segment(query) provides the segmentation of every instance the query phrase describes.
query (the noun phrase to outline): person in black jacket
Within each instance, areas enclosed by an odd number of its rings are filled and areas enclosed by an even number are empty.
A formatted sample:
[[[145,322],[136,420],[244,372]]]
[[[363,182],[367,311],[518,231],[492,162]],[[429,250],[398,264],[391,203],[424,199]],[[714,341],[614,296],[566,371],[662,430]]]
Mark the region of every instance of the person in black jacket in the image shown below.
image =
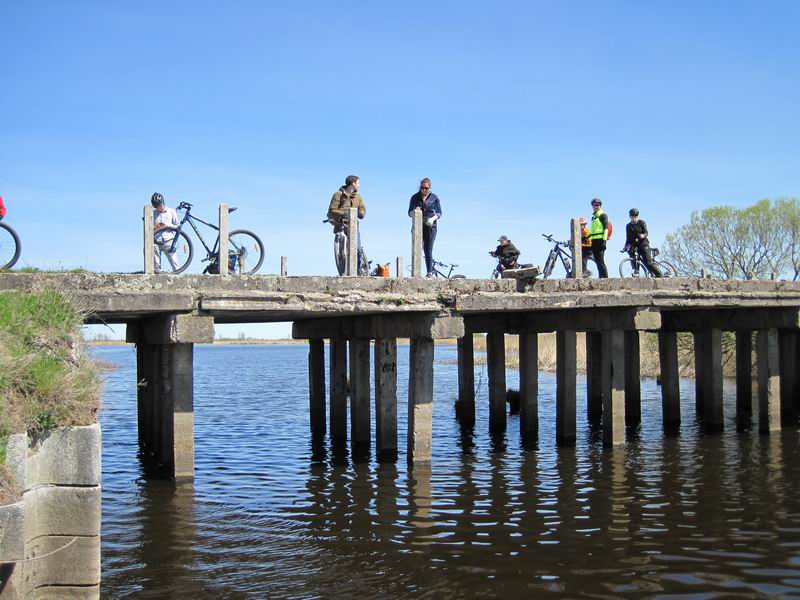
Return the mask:
[[[490,255],[499,259],[500,272],[507,269],[512,269],[517,267],[517,260],[520,254],[520,252],[509,239],[507,236],[503,235],[498,239],[499,244],[494,251],[490,251]]]
[[[433,270],[434,264],[433,249],[438,229],[437,224],[442,215],[441,203],[437,195],[431,191],[431,181],[428,177],[421,179],[419,190],[410,198],[408,210],[408,215],[413,217],[413,211],[417,208],[422,209],[423,225],[423,248],[428,279],[433,277]]]
[[[639,219],[639,211],[635,207],[629,210],[630,221],[626,226],[626,243],[623,250],[627,251],[632,259],[637,251],[641,261],[645,268],[656,277],[662,277],[661,271],[653,262],[648,237],[648,231],[645,221]],[[634,276],[638,276],[638,263],[634,261]]]

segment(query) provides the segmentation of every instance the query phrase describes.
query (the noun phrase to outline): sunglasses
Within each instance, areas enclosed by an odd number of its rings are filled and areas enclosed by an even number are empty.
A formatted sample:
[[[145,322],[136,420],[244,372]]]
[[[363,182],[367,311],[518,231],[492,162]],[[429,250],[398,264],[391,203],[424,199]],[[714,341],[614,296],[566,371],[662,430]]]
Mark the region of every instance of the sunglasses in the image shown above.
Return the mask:
[[[422,186],[420,186],[420,189],[423,190],[428,190],[430,189],[429,185],[428,187]]]

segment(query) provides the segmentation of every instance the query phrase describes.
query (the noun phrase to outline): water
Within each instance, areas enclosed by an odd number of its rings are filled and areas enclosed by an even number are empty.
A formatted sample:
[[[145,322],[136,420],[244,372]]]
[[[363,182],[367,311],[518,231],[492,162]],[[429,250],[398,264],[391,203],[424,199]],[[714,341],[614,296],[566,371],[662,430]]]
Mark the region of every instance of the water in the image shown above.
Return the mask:
[[[536,597],[543,595],[574,598],[645,597],[680,598],[800,596],[800,440],[794,427],[772,437],[734,431],[734,385],[725,385],[726,432],[712,436],[700,435],[694,419],[693,382],[682,381],[683,421],[680,437],[665,439],[660,426],[660,390],[651,379],[643,382],[643,422],[622,450],[603,450],[600,434],[586,423],[583,379],[579,380],[578,437],[576,448],[555,448],[555,379],[550,373],[540,375],[540,432],[537,446],[523,450],[516,416],[510,416],[506,435],[494,438],[488,434],[486,373],[477,368],[477,424],[473,433],[460,431],[452,408],[457,391],[454,347],[436,347],[432,466],[409,474],[405,462],[405,402],[398,403],[401,454],[397,464],[358,463],[311,445],[308,422],[307,348],[301,345],[271,346],[198,346],[195,350],[195,435],[196,477],[192,485],[144,479],[137,457],[134,349],[97,347],[95,354],[121,367],[107,374],[101,418],[103,436],[102,594],[109,598],[409,598]],[[408,348],[399,351],[398,396],[406,399]],[[516,388],[519,374],[509,369],[508,385]]]

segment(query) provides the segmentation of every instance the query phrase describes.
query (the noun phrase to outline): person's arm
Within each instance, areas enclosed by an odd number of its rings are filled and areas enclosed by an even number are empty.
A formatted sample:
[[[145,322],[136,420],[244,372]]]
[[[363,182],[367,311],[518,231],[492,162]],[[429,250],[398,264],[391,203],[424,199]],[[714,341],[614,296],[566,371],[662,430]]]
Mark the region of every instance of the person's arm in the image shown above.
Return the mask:
[[[608,219],[607,214],[603,212],[603,213],[600,214],[599,218],[604,231],[603,241],[606,241],[608,238]]]
[[[366,214],[366,210],[364,202],[361,196],[357,195],[357,213],[359,219],[363,219]]]
[[[333,194],[329,207],[327,214],[327,218],[332,221],[339,221],[343,219],[343,212],[339,208],[339,202],[341,195],[338,191]]]
[[[434,195],[434,199],[432,208],[433,208],[436,218],[437,222],[441,217],[442,215],[442,211],[440,201],[438,197],[439,196]]]
[[[416,193],[415,195],[412,195],[409,201],[408,215],[409,217],[413,217],[413,212],[416,207],[415,204]]]
[[[172,226],[174,227],[178,227],[180,223],[179,220],[176,210],[172,209],[171,212]]]
[[[642,220],[639,220],[639,223],[641,223],[641,227],[640,240],[644,240],[648,238],[648,232],[646,224],[646,222]]]
[[[626,226],[626,234],[625,251],[636,242],[636,236],[634,230],[633,224],[629,222]]]

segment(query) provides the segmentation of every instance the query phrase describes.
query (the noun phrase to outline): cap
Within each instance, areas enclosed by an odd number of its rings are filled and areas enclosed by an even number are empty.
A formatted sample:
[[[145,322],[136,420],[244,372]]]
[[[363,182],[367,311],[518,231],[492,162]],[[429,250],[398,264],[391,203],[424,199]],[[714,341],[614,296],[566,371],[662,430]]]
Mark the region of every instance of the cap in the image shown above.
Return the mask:
[[[501,235],[498,239],[498,241],[509,241],[509,239],[507,236],[503,235]]]

